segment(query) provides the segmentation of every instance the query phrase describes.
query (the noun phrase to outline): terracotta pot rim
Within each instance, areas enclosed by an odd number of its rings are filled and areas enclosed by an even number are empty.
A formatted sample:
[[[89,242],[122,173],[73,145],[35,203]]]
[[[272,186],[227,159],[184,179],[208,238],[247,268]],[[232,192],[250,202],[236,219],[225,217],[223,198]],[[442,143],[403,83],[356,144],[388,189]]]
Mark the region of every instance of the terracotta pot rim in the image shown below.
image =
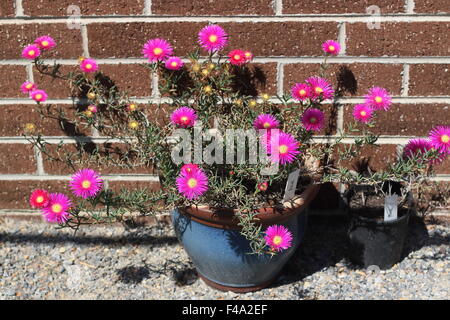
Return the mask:
[[[259,223],[264,227],[266,227],[272,224],[284,222],[293,216],[299,214],[314,198],[318,192],[320,185],[311,182],[301,194],[294,197],[291,201],[285,202],[282,206],[274,207],[264,207],[258,210],[257,218]],[[226,209],[214,208],[212,209],[208,206],[198,206],[192,207],[178,208],[180,213],[201,224],[217,228],[223,229],[240,230],[241,228],[238,224],[238,220],[234,217],[235,209]]]

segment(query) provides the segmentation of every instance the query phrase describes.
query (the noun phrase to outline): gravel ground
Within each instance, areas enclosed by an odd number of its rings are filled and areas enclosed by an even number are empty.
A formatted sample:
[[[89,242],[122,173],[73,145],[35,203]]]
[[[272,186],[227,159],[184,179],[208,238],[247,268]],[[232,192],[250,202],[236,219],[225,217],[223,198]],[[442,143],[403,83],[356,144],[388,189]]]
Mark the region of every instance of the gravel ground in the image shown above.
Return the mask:
[[[170,226],[163,224],[151,227],[101,226],[85,227],[75,235],[69,230],[58,230],[53,226],[40,223],[4,219],[0,221],[0,299],[449,299],[450,285],[450,225],[412,222],[403,260],[390,270],[382,271],[372,268],[368,270],[354,268],[345,258],[346,242],[346,221],[332,221],[318,217],[310,219],[306,239],[283,272],[279,280],[269,288],[253,293],[240,294],[220,292],[210,288],[198,279],[189,258],[178,243]]]

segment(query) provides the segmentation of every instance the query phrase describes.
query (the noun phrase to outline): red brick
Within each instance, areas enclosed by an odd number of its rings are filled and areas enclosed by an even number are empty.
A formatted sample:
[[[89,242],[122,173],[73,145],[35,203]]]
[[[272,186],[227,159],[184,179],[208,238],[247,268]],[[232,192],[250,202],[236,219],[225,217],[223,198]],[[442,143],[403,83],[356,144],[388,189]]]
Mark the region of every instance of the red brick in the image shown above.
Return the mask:
[[[410,67],[409,95],[414,96],[450,96],[450,64],[412,64]]]
[[[368,162],[369,167],[373,171],[378,171],[386,169],[387,165],[396,161],[397,157],[397,145],[378,145],[376,146],[364,146],[360,153],[360,155],[351,159],[342,160],[340,163],[335,165],[339,168],[346,167],[346,168],[357,171],[359,167],[363,164]],[[336,151],[334,160],[338,158],[338,154]]]
[[[149,181],[109,181],[108,184],[108,189],[109,189],[117,193],[121,191],[122,189],[131,190],[135,190],[140,189],[138,190],[146,189],[149,191],[155,191],[160,189],[160,185],[159,182]]]
[[[448,156],[442,163],[435,165],[434,166],[435,172],[438,174],[450,174],[450,157]]]
[[[21,84],[27,80],[28,80],[26,69],[24,66],[4,65],[0,65],[0,74],[8,76],[2,76],[1,83],[0,98],[27,98],[28,96],[27,94],[23,94],[20,89]]]
[[[442,104],[393,104],[388,111],[376,111],[376,127],[369,129],[376,134],[389,135],[425,136],[435,126],[442,123],[443,119],[450,119],[450,105]],[[344,124],[345,122],[344,128],[354,121],[352,114],[353,106],[347,105],[345,107]],[[357,125],[358,128],[368,128],[364,125]]]
[[[274,9],[271,0],[256,0],[252,1],[240,0],[231,1],[215,0],[210,0],[206,2],[203,0],[152,0],[152,13],[159,15],[171,15],[190,16],[213,15],[218,15],[222,16],[231,15],[274,15]]]
[[[439,14],[450,13],[450,5],[448,1],[446,0],[415,0],[414,3],[415,4],[414,8],[414,12],[417,13],[430,13]]]
[[[14,0],[3,0],[0,4],[0,17],[11,17],[15,15],[15,4]]]
[[[2,45],[0,48],[0,59],[22,59],[21,54],[24,47],[34,42],[34,39],[43,35],[49,35],[53,37],[57,43],[57,47],[50,51],[46,52],[40,56],[47,58],[79,58],[82,54],[82,48],[81,33],[79,29],[68,29],[67,24],[32,24],[12,25],[0,25],[0,42]]]
[[[85,16],[92,15],[142,15],[144,8],[144,0],[117,0],[103,1],[81,0],[40,0],[38,1],[24,1],[23,5],[25,14],[32,16],[68,16],[75,15],[77,11],[68,10],[70,5],[75,5],[79,7],[81,15]]]
[[[440,22],[423,22],[411,23],[401,22],[397,23],[391,22],[381,23],[381,29],[369,29],[365,23],[356,23],[347,25],[347,55],[378,56],[447,56],[449,53],[450,34],[448,31],[450,27],[450,23]]]
[[[309,1],[287,0],[283,0],[283,14],[336,14],[359,13],[367,13],[366,9],[372,5],[377,5],[380,9],[381,14],[392,13],[399,13],[404,12],[404,0],[379,0],[375,1],[365,0],[336,1],[332,0],[319,0]]]
[[[48,94],[50,99],[56,99],[67,98],[72,97],[70,86],[70,81],[58,78],[55,78],[50,75],[40,73],[34,66],[33,68],[34,80],[36,84],[38,84],[39,88],[44,89]],[[58,70],[60,71],[59,76],[67,76],[69,72],[75,72],[80,70],[75,66],[61,65]],[[52,68],[45,72],[52,72]]]
[[[337,37],[337,23],[331,22],[318,23],[300,22],[238,23],[221,23],[230,36],[230,42],[223,52],[236,48],[243,48],[251,50],[258,56],[290,56],[321,55],[321,43],[327,39],[333,39]],[[92,24],[88,26],[90,52],[92,56],[100,58],[117,57],[142,57],[142,48],[149,39],[157,37],[166,38],[173,44],[176,55],[184,55],[198,48],[196,41],[197,34],[201,28],[205,26],[205,23],[169,22],[165,23],[124,23],[120,24],[106,23]],[[305,34],[308,34],[308,40],[299,45],[297,39],[304,39]]]
[[[32,145],[28,144],[8,144],[0,144],[0,174],[11,174],[32,173],[36,173],[37,168]]]
[[[105,74],[120,91],[124,91],[128,92],[128,95],[131,96],[144,97],[151,96],[152,92],[151,81],[151,72],[147,69],[139,65],[135,64],[119,64],[117,65],[100,65],[99,71]]]
[[[393,95],[399,95],[401,91],[401,83],[402,81],[401,74],[403,67],[398,64],[381,64],[375,63],[371,64],[355,63],[350,64],[329,64],[326,72],[325,77],[330,80],[335,88],[342,88],[344,96],[354,95],[361,96],[365,94],[370,87],[375,86],[380,86],[385,88]],[[303,82],[307,77],[319,75],[319,64],[289,64],[284,66],[284,85],[285,91],[290,91],[290,89],[296,82]]]

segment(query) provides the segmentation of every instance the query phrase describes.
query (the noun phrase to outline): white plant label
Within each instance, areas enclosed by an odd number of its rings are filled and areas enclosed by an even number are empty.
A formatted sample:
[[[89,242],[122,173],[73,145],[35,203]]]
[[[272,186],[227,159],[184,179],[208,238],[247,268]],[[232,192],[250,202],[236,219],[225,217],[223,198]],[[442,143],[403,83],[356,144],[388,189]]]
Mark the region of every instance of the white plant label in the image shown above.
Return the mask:
[[[384,213],[384,220],[387,221],[397,220],[398,210],[398,204],[397,202],[398,196],[394,194],[395,195],[390,195],[386,196],[385,200]]]
[[[299,177],[300,169],[297,169],[289,174],[286,186],[284,195],[283,202],[286,202],[292,199],[295,195],[297,184]]]

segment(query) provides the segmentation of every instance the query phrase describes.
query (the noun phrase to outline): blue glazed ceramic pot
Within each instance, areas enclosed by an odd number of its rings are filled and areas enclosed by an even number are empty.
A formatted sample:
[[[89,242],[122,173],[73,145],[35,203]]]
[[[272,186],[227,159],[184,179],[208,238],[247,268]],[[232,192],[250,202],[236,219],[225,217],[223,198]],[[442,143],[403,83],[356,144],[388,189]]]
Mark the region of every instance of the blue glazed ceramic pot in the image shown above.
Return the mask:
[[[297,204],[289,209],[285,209],[279,212],[271,208],[261,209],[259,215],[263,228],[273,224],[279,224],[288,228],[293,234],[293,246],[274,256],[250,254],[251,250],[249,243],[241,234],[231,210],[211,211],[207,208],[189,208],[174,210],[172,214],[172,221],[178,238],[184,247],[196,268],[200,277],[209,285],[222,290],[229,290],[237,292],[245,292],[258,290],[267,286],[276,279],[279,273],[298,247],[303,237],[306,226],[306,214],[304,209],[317,193],[317,186],[312,185],[296,200]]]

